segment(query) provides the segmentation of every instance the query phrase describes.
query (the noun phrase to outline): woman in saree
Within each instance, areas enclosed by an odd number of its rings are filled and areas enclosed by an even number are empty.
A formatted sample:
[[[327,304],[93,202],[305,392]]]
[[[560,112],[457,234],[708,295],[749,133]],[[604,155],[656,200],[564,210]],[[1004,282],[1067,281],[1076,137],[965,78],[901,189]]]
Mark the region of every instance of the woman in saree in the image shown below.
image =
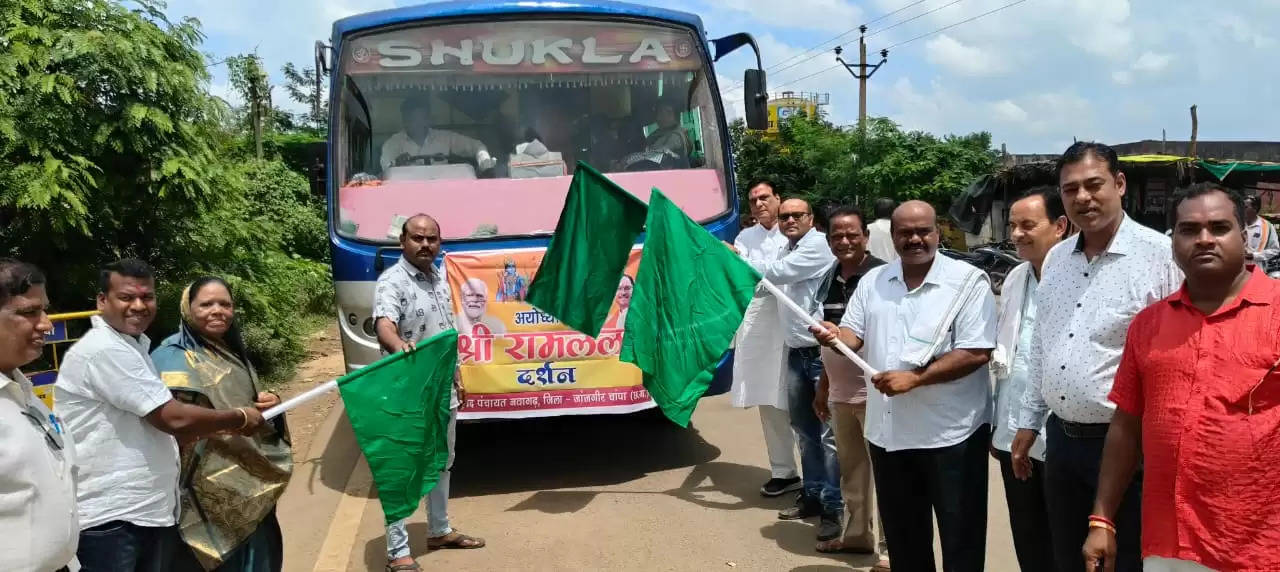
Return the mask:
[[[274,510],[292,472],[292,454],[283,415],[266,424],[254,435],[222,434],[192,442],[180,442],[181,454],[180,492],[181,500],[180,530],[188,551],[180,551],[178,571],[277,572],[282,568],[283,551],[281,531]],[[255,406],[262,411],[281,402],[278,396],[258,390],[258,380],[235,320],[235,307],[228,284],[218,277],[201,277],[185,289],[180,300],[181,321],[178,333],[164,340],[151,356],[176,399],[216,409]]]

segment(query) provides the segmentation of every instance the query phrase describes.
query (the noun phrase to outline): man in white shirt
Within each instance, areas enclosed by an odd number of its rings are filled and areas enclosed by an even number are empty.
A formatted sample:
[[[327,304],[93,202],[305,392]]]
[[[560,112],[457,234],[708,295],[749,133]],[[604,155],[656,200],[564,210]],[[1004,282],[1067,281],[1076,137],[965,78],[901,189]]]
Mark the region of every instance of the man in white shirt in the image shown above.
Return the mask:
[[[20,572],[45,572],[73,567],[79,534],[73,477],[74,449],[71,437],[64,433],[62,424],[32,392],[32,385],[18,369],[41,357],[46,336],[54,330],[46,312],[49,301],[45,290],[45,277],[33,266],[10,259],[0,258],[0,532],[0,570]]]
[[[1011,205],[1009,218],[1010,236],[1024,262],[1009,271],[998,305],[997,344],[991,362],[997,396],[992,439],[993,454],[1000,464],[1015,550],[1021,569],[1055,572],[1044,490],[1044,434],[1038,437],[1030,452],[1031,478],[1020,479],[1015,476],[1010,451],[1016,428],[1016,421],[1029,372],[1029,353],[1036,316],[1035,296],[1045,259],[1050,249],[1064,238],[1069,224],[1060,195],[1055,187],[1046,186],[1034,189]]]
[[[1043,278],[1036,293],[1037,317],[1031,342],[1028,379],[1017,420],[1018,431],[1011,448],[1013,467],[1019,478],[1027,478],[1031,472],[1030,451],[1042,427],[1046,430],[1045,491],[1055,560],[1059,571],[1083,570],[1085,566],[1081,550],[1088,532],[1087,521],[1095,496],[1104,441],[1115,407],[1108,397],[1121,357],[1129,324],[1141,309],[1172,294],[1181,284],[1182,274],[1172,259],[1171,239],[1128,218],[1123,211],[1122,199],[1127,186],[1114,149],[1098,143],[1080,141],[1067,149],[1058,163],[1060,192],[1069,218],[1082,232],[1052,248],[1042,271]],[[1140,570],[1140,525],[1141,471],[1131,483],[1116,521],[1118,552],[1117,571]]]
[[[171,569],[173,554],[180,542],[176,520],[178,509],[179,452],[175,436],[186,441],[225,430],[251,434],[264,422],[260,411],[274,403],[258,403],[256,408],[215,410],[176,401],[160,377],[149,355],[150,339],[143,333],[151,324],[157,311],[153,270],[140,260],[126,259],[107,266],[101,271],[97,307],[101,315],[91,318],[92,328],[66,354],[55,387],[55,408],[80,450],[76,480],[80,527],[78,558],[88,571],[134,571],[159,572]]]
[[[475,160],[479,171],[491,170],[496,164],[496,159],[491,157],[484,144],[477,140],[448,130],[432,128],[430,124],[430,103],[428,97],[410,98],[402,102],[400,110],[404,125],[403,130],[391,136],[382,146],[380,163],[384,171],[391,167],[418,164],[432,164],[434,156],[442,156],[447,163],[449,155]]]
[[[894,239],[900,258],[865,275],[854,292],[839,326],[829,323],[812,331],[825,346],[839,339],[863,356],[879,373],[872,377],[867,400],[866,437],[870,445],[875,485],[891,561],[895,570],[936,570],[933,553],[933,516],[936,511],[945,569],[959,572],[982,571],[985,562],[990,404],[988,362],[995,345],[995,299],[985,273],[972,266],[937,254],[939,235],[934,208],[922,201],[907,201],[892,216]]]
[[[1280,254],[1280,237],[1277,237],[1274,226],[1268,221],[1260,217],[1261,201],[1259,197],[1255,195],[1245,196],[1245,211],[1247,248],[1246,259],[1252,262],[1265,270],[1268,262]]]
[[[868,250],[872,256],[890,263],[898,257],[891,234],[891,217],[896,207],[896,202],[892,198],[882,197],[875,202],[874,208],[875,220],[868,225],[869,234],[868,243]]]
[[[779,519],[793,520],[821,516],[817,537],[820,542],[838,538],[842,532],[843,503],[839,486],[839,468],[833,432],[828,424],[818,418],[812,406],[823,369],[818,344],[809,332],[806,322],[780,304],[780,321],[787,350],[787,393],[790,422],[799,444],[803,489],[794,506],[779,513]],[[789,298],[817,319],[821,319],[822,303],[818,298],[819,291],[828,273],[836,262],[824,234],[813,228],[814,218],[810,205],[805,200],[789,199],[780,204],[778,216],[779,226],[787,241],[776,260],[768,261],[748,260],[749,264],[775,285]]]
[[[731,400],[734,407],[756,407],[760,416],[772,477],[760,488],[762,496],[773,497],[802,489],[796,462],[796,438],[791,428],[785,380],[786,347],[779,321],[778,301],[764,288],[759,288],[747,310],[735,341]],[[747,260],[765,263],[775,261],[788,241],[777,224],[777,215],[781,200],[774,184],[766,179],[750,183],[748,196],[751,212],[757,223],[739,233],[733,248]]]

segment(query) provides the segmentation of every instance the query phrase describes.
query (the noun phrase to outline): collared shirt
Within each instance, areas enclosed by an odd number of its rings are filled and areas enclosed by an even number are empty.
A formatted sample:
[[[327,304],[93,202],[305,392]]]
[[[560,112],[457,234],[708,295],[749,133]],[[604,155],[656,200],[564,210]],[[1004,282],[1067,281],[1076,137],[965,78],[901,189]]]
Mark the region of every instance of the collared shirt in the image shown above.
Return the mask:
[[[85,529],[118,519],[140,526],[165,527],[175,525],[178,506],[179,451],[175,438],[155,428],[144,417],[172,399],[172,395],[161,379],[149,355],[150,341],[145,335],[135,338],[118,332],[99,316],[91,318],[92,327],[66,354],[55,385],[55,410],[64,420],[80,451],[76,481],[80,526]]]
[[[62,424],[32,392],[32,384],[18,371],[0,372],[0,532],[0,570],[47,572],[68,565],[75,557],[79,533],[73,472],[75,462],[73,438],[64,431]]]
[[[783,245],[776,260],[768,261],[748,260],[749,264],[767,280],[777,286],[788,298],[809,312],[812,317],[820,319],[822,315],[818,292],[835,260],[823,232],[811,229],[793,245],[789,243]],[[786,332],[784,342],[790,348],[816,347],[817,343],[808,329],[809,324],[784,305],[779,303],[780,320]]]
[[[451,155],[471,158],[486,150],[485,146],[480,141],[448,130],[431,128],[422,143],[414,141],[403,131],[395,133],[382,145],[380,164],[384,170],[394,165],[397,158],[404,153],[412,156],[425,155]]]
[[[1012,353],[1012,359],[1007,374],[997,374],[995,388],[996,396],[993,423],[992,446],[998,450],[1009,452],[1016,433],[1017,416],[1030,372],[1029,361],[1030,348],[1036,320],[1035,294],[1039,283],[1029,262],[1015,281],[1005,280],[1004,298],[1016,298],[1017,306],[1005,305],[1000,306],[999,324],[1009,320],[1018,323],[1013,339],[1008,342],[1005,351]],[[1046,446],[1043,429],[1030,450],[1030,456],[1043,462]],[[1011,288],[1021,288],[1021,296],[1009,296]],[[1010,272],[1009,278],[1015,278],[1014,273]],[[998,346],[1005,343],[998,340]]]
[[[828,401],[836,403],[862,404],[866,402],[867,389],[863,373],[852,361],[840,354],[827,348],[823,348],[822,357],[829,382]],[[824,320],[838,324],[844,316],[848,302],[853,295],[862,278],[872,269],[884,265],[885,262],[867,253],[862,262],[849,279],[845,280],[839,262],[828,275],[827,293],[823,306]]]
[[[1185,289],[1139,313],[1132,325],[1110,397],[1119,409],[1141,418],[1143,463],[1142,530],[1142,555],[1192,560],[1215,570],[1280,570],[1280,439],[1280,372],[1273,367],[1280,362],[1280,337],[1274,334],[1280,319],[1280,284],[1255,269],[1237,298],[1208,316],[1193,305]]]
[[[965,263],[938,254],[921,285],[910,291],[905,283],[900,259],[874,269],[862,278],[839,326],[849,329],[864,342],[861,353],[871,367],[881,371],[916,369],[901,358],[910,344],[932,336],[944,325],[946,339],[933,357],[938,357],[956,349],[993,349],[995,345],[995,298],[986,279],[969,280],[971,273],[980,271]],[[990,420],[990,381],[988,367],[980,367],[970,374],[955,380],[916,388],[906,393],[889,397],[872,387],[868,389],[866,435],[869,441],[889,451],[946,447],[962,442]],[[951,324],[940,324],[948,307],[958,300],[961,305]]]
[[[740,232],[734,243],[741,256],[749,261],[770,262],[777,259],[789,240],[780,231],[780,227],[776,223],[772,229],[767,229],[758,223]],[[758,294],[767,295],[767,291],[760,287]]]
[[[1259,264],[1263,264],[1280,254],[1280,238],[1276,234],[1274,225],[1259,216],[1255,221],[1246,227],[1246,233],[1249,251],[1254,253],[1254,261]]]
[[[373,319],[386,318],[395,324],[399,335],[404,341],[413,344],[454,328],[455,320],[450,288],[442,272],[438,270],[429,276],[410,263],[402,256],[396,264],[386,269],[379,277],[376,284],[373,311]],[[457,407],[459,403],[455,389],[451,399],[451,407]]]
[[[877,219],[868,225],[869,234],[868,237],[868,251],[875,257],[885,261],[890,262],[897,259],[898,255],[893,243],[891,231],[891,221],[888,219]]]
[[[1114,406],[1107,398],[1122,354],[1126,331],[1132,319],[1140,310],[1172,293],[1182,281],[1182,274],[1172,259],[1170,239],[1125,216],[1109,246],[1091,262],[1083,254],[1083,233],[1060,243],[1051,250],[1042,267],[1042,280],[1036,294],[1038,318],[1031,344],[1030,375],[1018,419],[1018,428],[1040,430],[1049,411],[1067,422],[1102,424],[1110,422]]]

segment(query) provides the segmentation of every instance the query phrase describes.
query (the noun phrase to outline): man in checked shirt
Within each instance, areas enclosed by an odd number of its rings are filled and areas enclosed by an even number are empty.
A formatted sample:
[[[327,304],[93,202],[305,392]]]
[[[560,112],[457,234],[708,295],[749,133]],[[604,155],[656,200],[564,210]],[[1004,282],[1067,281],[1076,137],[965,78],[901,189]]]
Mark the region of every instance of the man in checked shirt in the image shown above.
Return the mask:
[[[1079,142],[1069,147],[1058,162],[1059,188],[1069,218],[1082,232],[1056,245],[1046,258],[1036,299],[1038,313],[1029,356],[1030,373],[1017,421],[1018,432],[1010,449],[1016,476],[1023,479],[1031,477],[1030,449],[1047,418],[1045,473],[1046,503],[1057,570],[1065,572],[1085,569],[1081,549],[1088,531],[1088,519],[1096,492],[1104,439],[1116,405],[1107,398],[1120,362],[1129,323],[1140,310],[1177,290],[1183,275],[1173,262],[1169,238],[1130,219],[1122,209],[1127,184],[1114,149],[1098,143]],[[1141,571],[1140,535],[1141,470],[1139,466],[1115,517],[1118,539],[1117,570]]]

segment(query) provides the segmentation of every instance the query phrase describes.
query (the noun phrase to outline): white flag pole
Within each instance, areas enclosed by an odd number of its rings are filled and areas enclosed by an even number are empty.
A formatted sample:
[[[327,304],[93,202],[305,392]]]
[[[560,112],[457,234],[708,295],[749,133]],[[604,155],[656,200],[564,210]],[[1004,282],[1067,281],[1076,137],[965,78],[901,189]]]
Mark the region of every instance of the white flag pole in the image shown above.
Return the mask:
[[[782,292],[778,287],[767,280],[763,279],[759,283],[772,293],[776,299],[798,316],[802,317],[808,325],[821,328],[822,324]],[[837,339],[835,343],[835,349],[852,361],[865,372],[868,377],[875,375],[879,372],[870,366],[859,356],[845,344]]]
[[[337,378],[322,384],[264,411],[263,416],[266,420],[270,420],[278,416],[337,388]]]

